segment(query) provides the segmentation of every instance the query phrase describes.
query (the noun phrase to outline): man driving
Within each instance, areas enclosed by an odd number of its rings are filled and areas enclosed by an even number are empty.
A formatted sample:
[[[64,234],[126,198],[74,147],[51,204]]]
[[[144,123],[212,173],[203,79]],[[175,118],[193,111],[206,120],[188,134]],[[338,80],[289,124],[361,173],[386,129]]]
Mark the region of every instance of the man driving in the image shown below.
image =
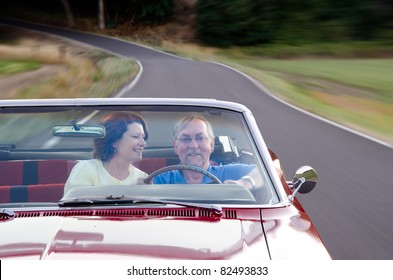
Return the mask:
[[[243,164],[239,163],[224,165],[211,165],[210,156],[214,150],[214,135],[212,126],[204,117],[197,115],[189,115],[182,118],[175,126],[173,136],[173,144],[175,152],[178,156],[181,164],[196,166],[204,169],[217,177],[224,183],[232,184],[236,183],[244,186],[253,191],[256,186],[262,185],[261,178],[255,164]],[[190,170],[173,170],[157,175],[153,180],[153,184],[182,184],[186,183],[193,184],[207,184],[213,182],[210,178],[201,173]]]

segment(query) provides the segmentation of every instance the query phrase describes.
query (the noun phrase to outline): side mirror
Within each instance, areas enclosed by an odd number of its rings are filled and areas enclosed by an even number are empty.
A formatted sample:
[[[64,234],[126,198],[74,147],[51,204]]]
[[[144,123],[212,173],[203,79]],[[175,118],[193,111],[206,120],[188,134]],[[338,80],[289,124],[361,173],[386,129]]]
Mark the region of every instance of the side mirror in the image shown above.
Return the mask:
[[[315,187],[316,185],[317,178],[317,174],[315,170],[311,167],[309,166],[303,166],[299,168],[298,168],[294,175],[293,176],[291,189],[295,189],[291,196],[288,198],[292,201],[298,192],[303,194],[311,192]]]

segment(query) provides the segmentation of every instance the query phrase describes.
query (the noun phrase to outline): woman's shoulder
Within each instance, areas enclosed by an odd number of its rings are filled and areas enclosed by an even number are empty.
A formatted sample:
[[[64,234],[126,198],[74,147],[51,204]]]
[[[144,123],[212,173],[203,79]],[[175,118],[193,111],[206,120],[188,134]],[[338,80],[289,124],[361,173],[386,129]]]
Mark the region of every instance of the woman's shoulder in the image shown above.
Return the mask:
[[[74,168],[77,169],[94,169],[99,168],[103,165],[102,164],[101,160],[97,159],[90,159],[88,160],[81,160],[76,164]]]
[[[142,177],[144,178],[148,176],[149,175],[145,172],[134,166],[133,171],[133,175],[138,177]]]

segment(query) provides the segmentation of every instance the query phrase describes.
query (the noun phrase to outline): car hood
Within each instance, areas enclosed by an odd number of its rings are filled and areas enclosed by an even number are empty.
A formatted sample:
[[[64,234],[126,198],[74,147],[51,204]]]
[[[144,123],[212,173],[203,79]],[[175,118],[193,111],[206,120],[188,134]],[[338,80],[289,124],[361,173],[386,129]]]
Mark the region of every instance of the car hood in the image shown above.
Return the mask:
[[[70,216],[66,217],[58,216],[48,217],[33,217],[19,218],[6,222],[0,223],[1,232],[0,245],[0,259],[10,258],[47,259],[126,259],[130,258],[147,259],[233,259],[239,258],[268,259],[269,257],[260,220],[222,219],[194,219],[167,217],[148,218],[144,217],[130,217]]]
[[[139,259],[198,259],[202,260],[217,259],[239,259],[243,260],[274,259],[330,259],[330,256],[315,228],[306,214],[293,206],[268,209],[234,209],[224,210],[222,216],[209,216],[186,208],[153,210],[142,209],[138,210],[73,210],[41,212],[27,211],[17,214],[14,219],[0,222],[0,259]]]

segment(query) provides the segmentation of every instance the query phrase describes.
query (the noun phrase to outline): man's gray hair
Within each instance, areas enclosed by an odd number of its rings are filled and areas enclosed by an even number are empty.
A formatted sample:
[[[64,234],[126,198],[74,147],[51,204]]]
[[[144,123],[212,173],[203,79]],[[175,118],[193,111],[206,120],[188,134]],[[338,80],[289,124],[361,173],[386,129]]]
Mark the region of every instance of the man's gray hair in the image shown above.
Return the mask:
[[[173,139],[176,140],[180,132],[181,131],[187,127],[192,121],[196,120],[200,120],[204,122],[206,124],[207,128],[208,137],[212,139],[214,139],[214,134],[212,126],[208,120],[202,116],[198,115],[187,115],[180,119],[176,125],[175,126],[173,134]]]

